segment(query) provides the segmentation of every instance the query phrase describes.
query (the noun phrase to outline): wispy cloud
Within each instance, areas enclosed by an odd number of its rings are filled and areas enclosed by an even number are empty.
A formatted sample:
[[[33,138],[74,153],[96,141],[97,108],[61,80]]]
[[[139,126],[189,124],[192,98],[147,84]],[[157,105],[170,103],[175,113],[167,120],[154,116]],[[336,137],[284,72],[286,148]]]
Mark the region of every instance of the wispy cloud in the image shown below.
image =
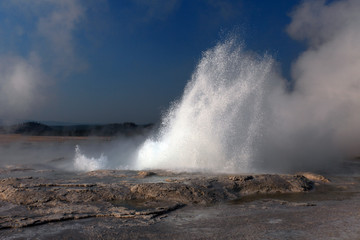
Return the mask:
[[[3,50],[4,54],[0,58],[0,116],[7,119],[24,117],[33,108],[45,104],[46,100],[45,88],[49,86],[52,79],[64,76],[69,73],[83,69],[86,65],[84,61],[77,57],[73,37],[73,33],[79,22],[85,17],[85,9],[78,0],[64,0],[60,1],[44,0],[35,0],[31,1],[23,0],[14,0],[2,4],[8,15],[21,16],[22,20],[18,23],[14,24],[16,30],[0,37],[13,39],[27,35],[27,40],[25,50],[12,49],[7,53]]]
[[[322,0],[318,0],[314,1],[305,1],[300,5],[290,14],[292,21],[287,30],[291,37],[297,40],[305,40],[312,47],[320,46],[336,38],[340,37],[343,31],[350,29],[353,31],[358,29],[359,20],[360,2],[356,0],[351,0],[335,1],[331,4],[327,4],[328,1]]]
[[[86,9],[80,0],[64,0],[60,1],[46,0],[36,0],[32,1],[20,0],[16,0],[12,2],[11,10],[24,14],[26,21],[31,21],[35,26],[31,35],[32,36],[31,43],[32,47],[31,51],[36,51],[42,56],[47,56],[52,65],[52,69],[58,72],[63,71],[73,71],[80,67],[85,65],[84,61],[80,59],[75,52],[74,32],[81,21],[85,19],[85,13]]]
[[[39,60],[37,56],[34,54],[28,58],[24,58],[19,56],[4,56],[0,57],[0,116],[15,119],[23,116],[31,111],[31,108],[37,108],[43,101],[45,96],[44,87],[49,83],[45,82],[48,78],[41,69]]]
[[[84,18],[85,10],[83,6],[78,1],[70,0],[54,1],[53,10],[52,11],[38,19],[37,30],[39,35],[45,38],[49,45],[49,49],[54,53],[54,66],[56,69],[72,71],[77,70],[78,66],[84,64],[76,55],[74,50],[73,33],[76,27],[76,24]]]

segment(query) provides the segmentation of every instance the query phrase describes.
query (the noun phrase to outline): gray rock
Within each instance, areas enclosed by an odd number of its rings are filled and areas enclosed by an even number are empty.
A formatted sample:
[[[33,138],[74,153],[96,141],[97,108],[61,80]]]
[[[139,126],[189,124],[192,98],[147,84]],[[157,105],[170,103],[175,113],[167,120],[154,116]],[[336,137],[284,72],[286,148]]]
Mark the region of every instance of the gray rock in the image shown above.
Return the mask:
[[[135,218],[146,220],[150,220],[186,205],[197,204],[204,205],[238,199],[242,197],[254,194],[303,192],[313,189],[313,182],[302,175],[279,175],[275,174],[253,175],[213,175],[181,173],[176,173],[161,171],[144,172],[126,171],[102,170],[84,174],[64,175],[64,178],[36,177],[4,178],[0,180],[0,229],[8,228],[32,226],[51,222],[96,217]]]

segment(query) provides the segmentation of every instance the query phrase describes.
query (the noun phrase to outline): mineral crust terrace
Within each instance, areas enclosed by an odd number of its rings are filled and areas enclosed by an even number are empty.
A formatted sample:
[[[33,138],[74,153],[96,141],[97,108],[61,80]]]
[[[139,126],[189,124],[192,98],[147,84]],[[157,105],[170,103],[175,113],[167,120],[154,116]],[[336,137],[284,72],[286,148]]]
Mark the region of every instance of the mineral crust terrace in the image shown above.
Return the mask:
[[[57,173],[51,170],[40,173],[31,169],[1,169],[0,173],[11,177],[3,177],[0,181],[0,229],[32,226],[51,222],[98,217],[133,218],[151,222],[164,217],[168,213],[184,206],[193,204],[206,205],[239,199],[245,196],[254,194],[304,192],[312,190],[314,185],[313,175],[309,174],[285,175],[270,174],[256,175],[212,175],[196,173],[177,173],[165,171],[138,171],[102,170],[84,173],[78,173],[66,174],[54,177]],[[29,175],[14,177],[10,173],[20,171]]]

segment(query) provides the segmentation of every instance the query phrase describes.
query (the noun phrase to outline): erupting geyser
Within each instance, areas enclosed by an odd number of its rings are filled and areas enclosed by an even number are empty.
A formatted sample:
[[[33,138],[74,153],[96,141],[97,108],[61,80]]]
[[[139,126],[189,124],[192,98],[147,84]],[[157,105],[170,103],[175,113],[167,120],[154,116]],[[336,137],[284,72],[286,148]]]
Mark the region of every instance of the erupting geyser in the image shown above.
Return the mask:
[[[272,74],[273,60],[270,56],[260,57],[254,54],[246,53],[242,45],[237,43],[236,39],[232,38],[205,52],[191,80],[186,87],[182,99],[174,104],[163,119],[162,126],[158,136],[147,140],[139,150],[136,165],[136,169],[151,168],[186,170],[235,171],[246,172],[251,170],[250,160],[254,158],[257,141],[261,135],[264,119],[264,105],[266,98],[266,89]]]
[[[345,158],[359,156],[360,136],[360,17],[359,13],[360,5],[358,0],[344,0],[342,1],[305,1],[291,13],[292,21],[287,28],[288,34],[296,40],[305,41],[308,47],[292,65],[292,90],[285,89],[285,82],[275,70],[274,61],[269,55],[259,56],[245,51],[243,46],[237,42],[236,38],[230,38],[205,52],[190,81],[187,85],[183,96],[178,102],[174,103],[164,118],[158,135],[148,139],[144,143],[137,151],[129,169],[157,168],[183,170],[201,170],[223,172],[265,172],[289,172],[302,170],[311,171],[328,169]]]
[[[90,157],[85,156],[81,151],[79,146],[78,145],[75,147],[75,151],[74,166],[75,170],[84,171],[91,171],[95,170],[102,169],[106,168],[106,165],[108,161],[107,157],[103,154],[98,158]]]

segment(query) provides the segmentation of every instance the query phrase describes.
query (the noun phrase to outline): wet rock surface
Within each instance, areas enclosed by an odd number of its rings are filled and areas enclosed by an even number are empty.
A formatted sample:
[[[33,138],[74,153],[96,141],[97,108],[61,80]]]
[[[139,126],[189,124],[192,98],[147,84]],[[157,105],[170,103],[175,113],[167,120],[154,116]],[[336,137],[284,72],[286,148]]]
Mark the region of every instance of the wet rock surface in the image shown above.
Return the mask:
[[[1,169],[0,195],[0,239],[179,239],[335,239],[360,239],[360,165],[358,161],[349,161],[336,173],[321,175],[311,173],[298,173],[294,175],[215,175],[196,173],[178,173],[163,171],[155,171],[147,172],[105,170],[82,173],[61,172],[53,169],[39,169],[23,166],[11,166]]]
[[[3,175],[0,181],[0,229],[15,228],[46,224],[54,222],[92,218],[99,218],[132,219],[150,224],[159,220],[168,213],[186,206],[207,206],[244,198],[248,196],[266,194],[278,194],[304,192],[312,190],[314,183],[301,174],[293,175],[209,175],[193,173],[178,173],[163,171],[129,171],[103,170],[84,173],[61,173],[54,171],[37,171],[25,168],[21,170],[9,169],[2,170]],[[15,172],[19,176],[12,176]]]

